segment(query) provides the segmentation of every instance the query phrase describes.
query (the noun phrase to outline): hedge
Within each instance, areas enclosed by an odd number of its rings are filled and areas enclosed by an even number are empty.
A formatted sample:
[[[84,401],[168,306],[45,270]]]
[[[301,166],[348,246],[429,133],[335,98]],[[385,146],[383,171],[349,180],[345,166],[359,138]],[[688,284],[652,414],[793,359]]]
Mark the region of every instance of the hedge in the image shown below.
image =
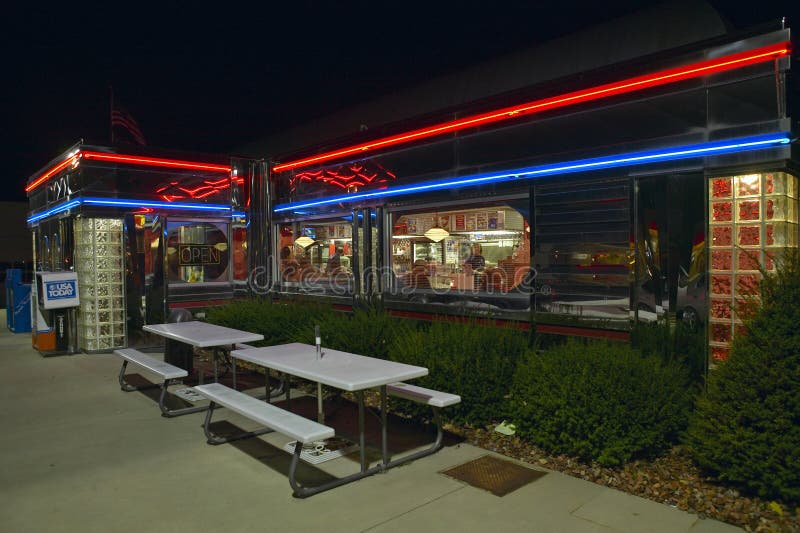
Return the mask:
[[[699,401],[685,439],[697,463],[717,478],[741,487],[762,497],[800,502],[800,304],[800,263],[796,252],[788,257],[775,274],[766,277],[760,287],[761,304],[750,308],[750,319],[745,321],[743,334],[736,334],[729,358],[710,373],[707,390]]]
[[[480,427],[508,416],[508,404],[506,397],[512,381],[518,358],[527,349],[528,333],[520,330],[482,325],[474,321],[460,322],[434,321],[427,327],[396,337],[390,349],[389,355],[392,360],[427,367],[430,375],[413,382],[424,387],[459,394],[462,399],[462,403],[447,408],[442,413],[445,418],[473,426]],[[399,410],[415,417],[430,417],[430,409],[408,402],[396,401],[396,405]]]
[[[627,344],[571,339],[564,344],[538,352],[532,350],[519,362],[511,391],[512,417],[519,435],[551,452],[577,456],[585,460],[595,460],[604,465],[619,465],[638,455],[655,455],[677,440],[679,432],[685,427],[692,397],[688,383],[688,373],[680,364],[652,356],[643,356]]]

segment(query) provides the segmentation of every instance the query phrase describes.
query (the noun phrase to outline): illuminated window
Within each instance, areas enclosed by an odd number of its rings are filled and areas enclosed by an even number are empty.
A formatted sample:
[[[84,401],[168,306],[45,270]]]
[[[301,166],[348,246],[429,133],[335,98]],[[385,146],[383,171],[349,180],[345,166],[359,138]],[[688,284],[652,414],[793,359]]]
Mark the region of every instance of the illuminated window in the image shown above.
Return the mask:
[[[388,289],[392,298],[434,304],[454,305],[475,299],[479,307],[507,309],[526,309],[530,302],[528,286],[532,281],[530,274],[530,233],[528,223],[522,213],[529,200],[525,199],[515,202],[433,211],[395,213],[392,218],[391,257],[391,276],[395,283]]]
[[[291,292],[338,295],[347,295],[353,293],[353,227],[350,221],[343,217],[339,218],[282,224],[278,226],[278,260],[277,265],[278,285],[283,292]]]

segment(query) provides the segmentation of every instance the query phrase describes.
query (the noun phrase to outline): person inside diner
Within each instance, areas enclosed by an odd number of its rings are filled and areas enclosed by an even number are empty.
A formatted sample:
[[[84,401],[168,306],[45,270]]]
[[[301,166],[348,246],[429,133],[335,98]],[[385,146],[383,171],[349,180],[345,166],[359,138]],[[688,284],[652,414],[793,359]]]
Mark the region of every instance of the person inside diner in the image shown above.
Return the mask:
[[[486,263],[485,259],[482,255],[482,246],[478,243],[474,243],[472,246],[472,251],[470,255],[464,260],[464,265],[469,266],[472,271],[481,270],[485,269]]]
[[[330,275],[335,274],[341,271],[342,265],[342,260],[343,250],[342,246],[336,246],[334,254],[329,257],[327,262],[326,269],[326,273]]]
[[[302,281],[317,281],[319,277],[319,271],[311,262],[311,260],[307,253],[300,256],[298,261],[299,267],[299,279]]]
[[[482,254],[482,247],[479,243],[475,243],[472,245],[471,254],[463,261],[465,274],[472,277],[472,289],[481,291],[486,289],[486,278],[484,274],[486,263],[485,259]]]
[[[412,288],[429,289],[431,288],[431,284],[428,272],[428,265],[426,260],[422,259],[418,259],[413,263],[413,267],[405,276],[405,285]]]
[[[299,281],[300,277],[300,264],[293,258],[292,246],[286,246],[281,249],[280,254],[281,274],[284,281]]]

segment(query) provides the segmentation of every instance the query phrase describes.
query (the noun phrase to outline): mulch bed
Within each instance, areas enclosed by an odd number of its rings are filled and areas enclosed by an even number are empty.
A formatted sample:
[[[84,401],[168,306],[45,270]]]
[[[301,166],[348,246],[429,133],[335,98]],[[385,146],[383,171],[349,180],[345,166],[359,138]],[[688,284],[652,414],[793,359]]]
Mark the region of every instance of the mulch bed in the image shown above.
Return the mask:
[[[618,468],[608,468],[592,463],[585,463],[572,457],[561,455],[551,455],[517,437],[503,435],[493,431],[493,427],[482,429],[447,426],[448,430],[462,437],[469,443],[500,454],[642,497],[683,510],[693,512],[704,518],[711,518],[739,526],[747,531],[760,532],[800,532],[800,507],[795,508],[782,504],[742,495],[737,490],[717,484],[705,475],[694,465],[685,449],[679,446],[674,447],[664,456],[651,460],[636,460]]]

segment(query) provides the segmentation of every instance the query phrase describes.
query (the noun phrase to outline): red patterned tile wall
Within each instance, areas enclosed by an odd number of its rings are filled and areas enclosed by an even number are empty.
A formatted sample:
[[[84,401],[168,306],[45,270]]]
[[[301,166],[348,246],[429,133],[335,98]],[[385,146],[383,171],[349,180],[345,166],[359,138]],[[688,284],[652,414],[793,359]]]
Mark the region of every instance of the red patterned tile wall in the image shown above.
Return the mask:
[[[797,177],[781,172],[710,178],[709,184],[709,220],[711,240],[710,245],[711,260],[710,271],[709,339],[712,362],[723,360],[729,355],[731,341],[741,326],[742,303],[757,297],[757,289],[762,269],[769,271],[775,268],[774,257],[786,249],[798,247],[798,182]]]

